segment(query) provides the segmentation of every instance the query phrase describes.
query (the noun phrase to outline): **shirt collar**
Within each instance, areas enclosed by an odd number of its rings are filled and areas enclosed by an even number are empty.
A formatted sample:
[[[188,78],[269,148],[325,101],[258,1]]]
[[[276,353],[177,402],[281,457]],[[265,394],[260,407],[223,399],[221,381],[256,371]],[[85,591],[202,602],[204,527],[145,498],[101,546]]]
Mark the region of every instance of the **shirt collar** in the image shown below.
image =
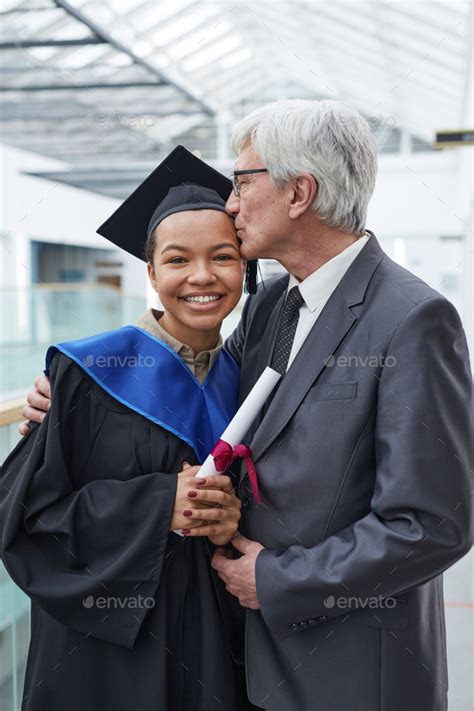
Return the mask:
[[[290,275],[288,286],[288,291],[295,286],[299,286],[300,291],[306,305],[311,312],[314,312],[322,303],[326,301],[337,286],[347,270],[369,240],[370,235],[364,235],[356,240],[355,242],[340,253],[326,262],[302,281],[298,281],[295,276]]]
[[[150,308],[139,318],[136,325],[163,341],[173,349],[178,355],[189,357],[193,360],[202,361],[205,356],[209,354],[211,367],[221,349],[223,342],[222,336],[220,334],[216,346],[212,349],[198,353],[194,359],[191,347],[181,342],[166,331],[161,325],[159,321],[163,315],[162,311]]]

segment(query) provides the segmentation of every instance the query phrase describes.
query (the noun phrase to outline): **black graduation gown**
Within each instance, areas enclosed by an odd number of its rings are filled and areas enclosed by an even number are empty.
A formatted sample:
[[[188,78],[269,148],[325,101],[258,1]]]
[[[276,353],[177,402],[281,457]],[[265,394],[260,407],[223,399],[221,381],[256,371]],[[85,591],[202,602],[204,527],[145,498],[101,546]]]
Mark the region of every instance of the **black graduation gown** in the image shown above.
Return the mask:
[[[113,399],[64,354],[55,355],[50,374],[53,389],[52,406],[43,422],[21,441],[3,465],[0,500],[2,558],[10,576],[31,597],[31,634],[22,711],[182,711],[235,711],[234,673],[222,615],[221,583],[210,568],[211,546],[207,539],[185,539],[169,532],[178,476],[184,460],[195,464],[195,454],[188,444]]]

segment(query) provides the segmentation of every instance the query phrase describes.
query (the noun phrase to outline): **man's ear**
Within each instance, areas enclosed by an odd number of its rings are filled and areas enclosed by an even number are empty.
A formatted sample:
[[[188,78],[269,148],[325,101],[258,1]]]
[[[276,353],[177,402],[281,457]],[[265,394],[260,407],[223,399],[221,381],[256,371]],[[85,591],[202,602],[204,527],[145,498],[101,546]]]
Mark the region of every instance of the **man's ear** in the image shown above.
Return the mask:
[[[147,269],[148,277],[153,289],[158,293],[158,287],[154,267],[152,263],[148,262],[147,265]]]
[[[296,177],[293,187],[293,196],[290,203],[289,210],[289,215],[290,219],[295,219],[299,217],[309,209],[311,208],[317,195],[318,185],[314,176],[308,173],[302,173]]]

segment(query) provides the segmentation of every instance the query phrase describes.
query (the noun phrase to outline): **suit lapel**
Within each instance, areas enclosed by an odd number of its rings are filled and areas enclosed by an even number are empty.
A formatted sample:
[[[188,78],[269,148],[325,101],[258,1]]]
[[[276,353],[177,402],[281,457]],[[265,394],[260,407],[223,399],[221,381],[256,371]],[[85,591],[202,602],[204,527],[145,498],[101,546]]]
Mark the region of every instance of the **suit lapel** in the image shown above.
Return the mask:
[[[325,366],[327,360],[336,349],[356,319],[348,307],[341,293],[337,289],[329,300],[305,341],[287,373],[283,378],[279,387],[266,413],[254,435],[251,444],[254,460],[258,459],[273,442],[289,421],[310,388]]]
[[[337,348],[357,319],[351,307],[363,302],[370,281],[384,255],[374,234],[370,233],[371,238],[354,261],[329,299],[280,385],[265,415],[251,430],[252,437],[251,444],[254,460],[260,458],[288,423],[309,389],[322,372],[328,359]],[[273,335],[271,355],[276,335],[276,331]],[[268,362],[266,360],[257,377]]]
[[[270,364],[276,340],[281,311],[283,307],[286,297],[289,276],[285,276],[277,285],[279,293],[270,313],[265,312],[262,326],[256,330],[261,334],[261,344],[257,361],[253,382],[249,382],[246,391],[242,392],[240,398],[242,402],[245,398],[266,367]],[[246,443],[250,442],[253,435],[262,420],[264,411],[263,408],[252,425],[245,438]]]

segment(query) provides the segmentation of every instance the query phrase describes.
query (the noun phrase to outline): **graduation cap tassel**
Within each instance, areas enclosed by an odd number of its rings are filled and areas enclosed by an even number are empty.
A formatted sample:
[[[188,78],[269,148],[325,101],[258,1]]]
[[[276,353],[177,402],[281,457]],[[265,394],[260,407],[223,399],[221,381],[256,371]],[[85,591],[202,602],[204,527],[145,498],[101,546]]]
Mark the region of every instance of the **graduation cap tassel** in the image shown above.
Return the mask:
[[[247,265],[247,269],[245,279],[245,292],[249,294],[255,294],[257,291],[257,270],[258,260],[250,260]]]
[[[262,286],[263,291],[266,291],[265,283],[263,274],[261,269],[261,265],[259,261],[258,260],[256,261],[258,272],[258,273],[260,276],[260,278]]]

